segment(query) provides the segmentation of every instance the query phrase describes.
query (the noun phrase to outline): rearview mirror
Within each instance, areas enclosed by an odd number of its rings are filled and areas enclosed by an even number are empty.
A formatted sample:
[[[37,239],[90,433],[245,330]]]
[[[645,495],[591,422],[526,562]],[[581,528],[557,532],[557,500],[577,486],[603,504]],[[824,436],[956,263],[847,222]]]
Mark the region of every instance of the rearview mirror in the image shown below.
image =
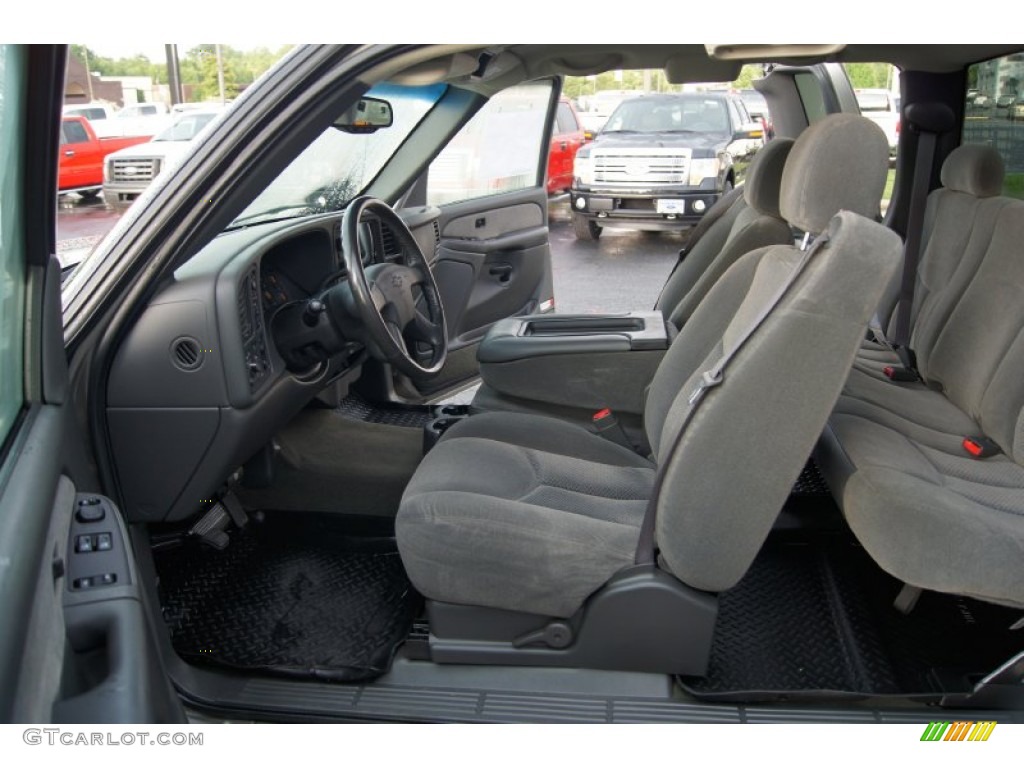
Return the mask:
[[[391,104],[385,100],[371,97],[363,97],[354,105],[345,112],[333,123],[334,127],[345,132],[359,134],[372,133],[382,128],[390,127],[393,122],[393,114]]]

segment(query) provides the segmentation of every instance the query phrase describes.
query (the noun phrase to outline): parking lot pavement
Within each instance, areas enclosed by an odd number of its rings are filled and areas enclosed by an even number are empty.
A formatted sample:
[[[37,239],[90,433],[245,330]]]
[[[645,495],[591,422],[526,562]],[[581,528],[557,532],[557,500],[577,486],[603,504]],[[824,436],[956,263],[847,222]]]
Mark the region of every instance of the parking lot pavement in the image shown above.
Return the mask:
[[[568,203],[562,202],[551,205],[549,220],[556,308],[558,313],[606,313],[651,310],[668,275],[677,261],[679,249],[686,243],[685,233],[650,233],[627,230],[606,229],[597,241],[577,241],[573,233]]]
[[[569,209],[566,201],[551,204],[549,221],[556,308],[561,313],[625,312],[651,309],[667,276],[676,262],[678,251],[685,242],[685,236],[678,233],[650,233],[608,229],[598,241],[577,241],[573,233]],[[58,213],[58,256],[63,264],[79,260],[113,227],[123,211],[106,205],[101,198],[86,201],[72,194],[61,197]]]
[[[60,196],[58,205],[57,228],[57,256],[63,266],[80,261],[106,234],[114,225],[123,213],[123,209],[115,209],[105,204],[101,196],[91,199],[84,199],[73,193]]]

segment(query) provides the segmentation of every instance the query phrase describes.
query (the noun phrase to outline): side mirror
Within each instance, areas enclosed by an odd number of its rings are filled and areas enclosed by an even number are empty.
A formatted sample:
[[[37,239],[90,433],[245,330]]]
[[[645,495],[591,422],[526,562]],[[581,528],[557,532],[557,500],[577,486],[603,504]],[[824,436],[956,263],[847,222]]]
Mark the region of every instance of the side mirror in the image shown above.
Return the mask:
[[[372,133],[382,128],[390,127],[393,123],[393,113],[391,104],[385,100],[371,97],[363,97],[333,122],[334,127],[347,133],[362,134]]]
[[[745,124],[733,134],[732,140],[735,141],[741,140],[760,139],[764,138],[764,129],[762,124],[758,122],[754,122]]]

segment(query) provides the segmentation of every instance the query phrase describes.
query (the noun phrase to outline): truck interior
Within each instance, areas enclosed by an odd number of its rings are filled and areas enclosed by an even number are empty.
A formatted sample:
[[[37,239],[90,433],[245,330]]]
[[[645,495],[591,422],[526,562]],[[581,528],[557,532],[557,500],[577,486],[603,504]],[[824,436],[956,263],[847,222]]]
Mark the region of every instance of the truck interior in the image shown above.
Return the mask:
[[[286,721],[544,722],[914,722],[941,719],[1024,721],[1024,267],[1017,254],[1024,237],[1024,127],[968,113],[966,92],[1004,81],[1024,57],[1015,45],[547,45],[307,47],[297,50],[233,107],[176,170],[160,178],[61,288],[55,265],[42,272],[50,308],[63,307],[63,330],[45,327],[62,350],[41,380],[61,403],[46,525],[35,529],[47,596],[22,606],[27,661],[11,675],[6,712],[26,720],[138,722],[204,717]],[[672,83],[731,82],[745,63],[772,62],[755,86],[768,102],[775,135],[690,238],[656,305],[620,315],[559,315],[552,282],[545,172],[562,77],[623,69],[661,69]],[[903,122],[893,171],[884,132],[861,115],[842,64],[883,61],[899,67]],[[66,571],[56,580],[49,552],[66,552]],[[450,396],[478,383],[473,401],[454,404]],[[58,50],[36,72],[61,63]]]

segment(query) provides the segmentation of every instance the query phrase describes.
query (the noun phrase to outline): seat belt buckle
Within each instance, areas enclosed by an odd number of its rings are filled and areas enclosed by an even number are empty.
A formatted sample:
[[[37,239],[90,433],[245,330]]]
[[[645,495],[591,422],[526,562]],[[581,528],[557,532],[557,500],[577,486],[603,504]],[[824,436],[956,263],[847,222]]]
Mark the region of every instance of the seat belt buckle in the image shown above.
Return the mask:
[[[595,434],[631,449],[636,450],[630,442],[622,426],[610,408],[603,408],[592,415],[592,428]]]
[[[1001,449],[997,443],[991,439],[983,436],[966,436],[962,442],[962,446],[967,453],[974,458],[981,459],[987,458],[995,455],[1001,452]]]
[[[901,366],[886,366],[883,370],[883,374],[889,379],[896,382],[914,382],[920,379],[919,375],[914,371],[908,369]]]

